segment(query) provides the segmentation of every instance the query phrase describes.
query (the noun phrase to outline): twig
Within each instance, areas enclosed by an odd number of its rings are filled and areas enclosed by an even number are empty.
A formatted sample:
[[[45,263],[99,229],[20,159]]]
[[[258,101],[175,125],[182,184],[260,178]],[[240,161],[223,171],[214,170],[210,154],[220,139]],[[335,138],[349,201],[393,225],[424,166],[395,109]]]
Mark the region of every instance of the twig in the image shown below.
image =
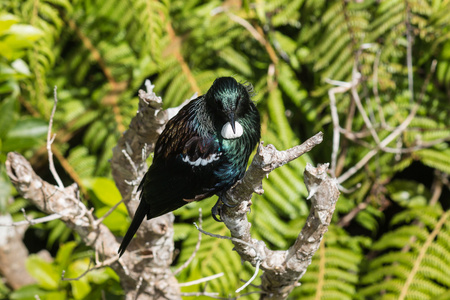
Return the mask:
[[[86,275],[91,271],[105,267],[110,265],[119,259],[119,257],[117,254],[115,257],[111,257],[111,258],[100,263],[95,265],[91,268],[91,266],[93,263],[92,259],[90,259],[88,267],[82,274],[74,278],[65,278],[65,270],[62,271],[61,280],[64,281],[75,281],[80,279]]]
[[[264,46],[267,42],[263,36],[246,20],[238,16],[227,11],[226,13],[229,18],[233,21],[237,23],[246,29],[260,44]]]
[[[142,285],[143,281],[143,277],[141,276],[140,276],[138,282],[136,286],[135,297],[134,299],[137,300],[139,293],[139,291]]]
[[[58,100],[57,97],[57,86],[55,86],[54,89],[54,105],[51,114],[49,122],[48,130],[47,135],[47,150],[48,154],[49,166],[51,172],[54,178],[57,183],[60,190],[64,190],[64,186],[57,172],[56,171],[53,160],[53,154],[51,149],[51,145],[53,142],[56,136],[55,134],[52,138],[51,136],[52,126]]]
[[[255,288],[261,289],[261,285],[250,284],[249,286],[251,286]],[[241,277],[240,281],[244,283],[248,282],[247,281],[242,279]]]
[[[236,300],[240,298],[244,298],[252,294],[264,294],[264,292],[262,291],[253,291],[243,294],[239,295],[235,297],[223,297],[219,296],[218,297],[219,293],[201,292],[187,292],[181,293],[181,296],[189,297],[190,296],[198,297],[203,296],[209,297],[214,299],[225,300]]]
[[[87,270],[82,273],[82,274],[77,277],[73,278],[65,278],[65,270],[62,271],[61,280],[64,281],[75,281],[80,279],[85,276],[88,272],[92,270],[91,268],[90,270],[91,263],[92,265],[92,260],[89,260],[89,264]]]
[[[387,126],[385,118],[383,109],[381,104],[381,100],[379,96],[378,83],[378,69],[380,61],[381,55],[381,50],[380,50],[378,51],[377,52],[376,57],[374,61],[373,72],[373,92],[378,107],[378,111],[380,119],[381,125],[383,128],[387,128]]]
[[[46,216],[41,218],[31,219],[28,218],[25,213],[24,213],[26,220],[20,221],[15,222],[7,224],[3,223],[0,223],[0,226],[4,226],[9,227],[13,226],[32,225],[43,223],[62,218],[65,215],[63,210],[61,213],[57,213]],[[69,211],[66,212],[69,213]]]
[[[129,154],[128,154],[127,150],[123,149],[122,148],[122,152],[128,161],[130,165],[132,168],[133,172],[136,178],[137,176],[138,178],[138,173],[136,165],[133,161]]]
[[[240,243],[247,246],[252,248],[256,251],[257,251],[255,247],[250,243],[244,241],[240,239],[231,237],[225,236],[220,235],[211,233],[203,230],[204,229],[199,228],[197,224],[195,222],[193,223],[196,228],[200,232],[204,234],[215,238],[224,239],[230,240],[234,242]]]
[[[408,87],[410,95],[410,103],[414,103],[414,93],[413,80],[412,59],[412,44],[413,42],[411,32],[412,30],[410,20],[409,21],[410,15],[410,8],[408,4],[407,3],[406,14],[406,24],[407,46],[407,58],[408,80]]]
[[[146,92],[149,93],[153,93],[153,90],[155,87],[154,83],[153,85],[152,82],[148,79],[146,79],[144,83],[144,84],[146,88]]]
[[[219,293],[201,292],[184,292],[186,293],[181,293],[181,296],[190,297],[195,296],[193,297],[198,297],[203,296],[210,297],[216,299],[228,299],[230,298],[218,297]]]
[[[382,149],[385,147],[404,131],[409,125],[416,115],[417,111],[419,108],[419,103],[415,103],[410,113],[403,122],[380,143],[379,146],[371,150],[355,165],[349,169],[337,179],[339,184],[341,184],[352,176],[368,163],[370,159],[376,155],[380,149]]]
[[[356,215],[361,211],[367,208],[371,199],[369,198],[371,197],[367,197],[366,201],[361,203],[360,203],[347,214],[343,217],[341,218],[337,224],[338,226],[343,227],[347,227]]]
[[[376,143],[378,145],[380,141],[378,136],[376,132],[373,127],[372,123],[367,115],[365,110],[362,104],[357,91],[356,88],[357,84],[353,84],[351,88],[351,93],[358,109],[364,121],[372,136]],[[354,72],[354,75],[355,79],[353,79],[353,82],[357,81],[358,83],[361,77],[361,74],[357,72]]]
[[[249,31],[250,34],[263,46],[264,46],[271,60],[274,64],[275,65],[277,65],[278,61],[278,57],[277,57],[276,53],[269,42],[266,39],[262,30],[260,27],[255,28],[246,20],[238,16],[233,14],[228,11],[223,10],[231,20],[242,26]]]
[[[223,272],[210,276],[206,277],[196,280],[183,283],[179,283],[179,286],[182,287],[190,286],[198,284],[205,282],[210,281],[223,276],[224,274]]]
[[[236,290],[235,292],[238,293],[244,289],[253,282],[253,281],[256,277],[259,271],[259,269],[261,261],[262,260],[258,259],[257,260],[255,268],[255,271],[253,275],[250,279],[250,280],[246,282],[243,286]]]
[[[336,174],[337,158],[340,141],[340,130],[341,128],[339,124],[339,118],[336,101],[335,94],[340,93],[344,93],[350,89],[351,89],[353,85],[357,85],[359,81],[355,81],[353,77],[352,83],[346,82],[337,81],[335,80],[325,79],[326,82],[337,86],[333,88],[329,89],[328,93],[330,100],[330,109],[332,118],[333,126],[333,142],[331,160],[331,166],[330,173],[333,178]]]
[[[353,175],[359,170],[366,165],[369,160],[378,153],[379,150],[383,150],[386,146],[396,138],[403,132],[404,132],[414,118],[419,108],[422,101],[422,94],[417,102],[413,104],[410,113],[405,120],[390,133],[384,140],[379,143],[377,147],[369,151],[358,163],[348,170],[337,179],[339,184],[341,184]],[[430,74],[434,72],[437,64],[436,60],[433,60],[430,69]]]
[[[200,230],[198,234],[198,239],[197,243],[193,252],[186,262],[181,265],[178,269],[173,272],[174,276],[178,274],[189,265],[194,258],[196,254],[199,250],[202,238],[202,233]],[[201,230],[202,226],[202,210],[203,209],[199,208],[199,227]]]
[[[94,222],[95,227],[99,224],[103,222],[105,218],[107,218],[118,206],[124,202],[123,199],[122,199],[113,206],[101,217]]]
[[[421,90],[421,93],[418,100],[420,102],[422,101],[424,96],[425,96],[426,90],[429,83],[432,75],[435,73],[437,64],[437,60],[435,59],[433,59],[430,68],[430,72],[428,73]]]

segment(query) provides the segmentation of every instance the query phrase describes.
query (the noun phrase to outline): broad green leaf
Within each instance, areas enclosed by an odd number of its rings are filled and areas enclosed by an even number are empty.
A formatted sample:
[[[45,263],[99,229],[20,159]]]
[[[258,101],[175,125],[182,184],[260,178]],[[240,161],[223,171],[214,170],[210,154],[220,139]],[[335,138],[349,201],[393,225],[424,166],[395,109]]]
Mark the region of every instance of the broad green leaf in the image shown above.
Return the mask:
[[[75,281],[71,281],[72,291],[75,300],[76,299],[82,299],[88,295],[90,293],[91,289],[90,284],[84,280],[73,280]]]
[[[91,289],[87,276],[84,276],[77,280],[70,281],[72,288],[73,295],[75,299],[82,299],[90,293]],[[69,265],[68,270],[66,274],[68,278],[75,278],[79,276],[85,272],[90,266],[88,257],[84,259],[80,259],[76,261]]]
[[[8,132],[4,141],[3,147],[2,151],[17,151],[30,148],[40,143],[43,143],[45,140],[48,128],[47,122],[41,119],[33,118],[27,118],[17,121],[15,124]]]
[[[128,214],[124,212],[117,209],[113,211],[104,219],[103,223],[112,231],[119,231],[123,234],[125,233],[129,224],[127,217]],[[111,208],[112,207],[106,206],[98,209],[96,209],[96,216],[99,218],[106,214]]]
[[[0,168],[0,214],[5,213],[6,211],[6,207],[8,203],[9,198],[11,195],[11,184],[5,171],[4,172],[4,168]],[[1,143],[0,145],[0,150],[1,148]]]
[[[7,33],[11,35],[15,35],[21,38],[21,39],[25,39],[29,41],[35,41],[44,35],[43,31],[33,26],[24,24],[15,24],[11,26],[7,32]]]
[[[2,14],[4,15],[0,15],[0,35],[4,34],[4,31],[8,30],[12,25],[17,23],[19,22],[19,18],[11,14]]]
[[[14,127],[9,131],[7,137],[10,138],[31,138],[29,137],[38,138],[42,138],[46,137],[48,129],[48,123],[42,119],[32,118],[25,118],[18,121]]]
[[[52,291],[50,292],[42,289],[37,285],[27,285],[18,289],[11,293],[9,299],[14,300],[36,300],[38,295],[40,300],[63,300],[67,299],[66,291]]]
[[[32,148],[36,146],[38,146],[46,142],[42,139],[32,138],[22,138],[18,137],[20,138],[8,138],[4,140],[2,148],[2,151],[6,152],[15,151],[20,151]]]
[[[11,65],[14,69],[16,71],[21,74],[28,76],[32,75],[31,74],[28,65],[21,59],[17,59],[11,63]]]
[[[77,243],[73,241],[61,245],[56,256],[55,261],[61,268],[66,269],[69,264],[69,260],[71,256],[73,251],[77,245]]]
[[[10,128],[14,123],[15,112],[14,107],[16,99],[9,97],[0,104],[0,139],[6,136]]]
[[[121,195],[116,186],[113,180],[106,178],[98,177],[93,179],[91,183],[92,189],[95,194],[101,202],[111,207],[117,204],[122,199]],[[122,202],[116,209],[128,215],[128,213],[124,204]]]
[[[104,283],[108,280],[111,279],[111,272],[105,272],[110,268],[106,268],[102,269],[94,270],[86,274],[86,275],[90,283],[91,282],[99,285]]]
[[[52,264],[45,261],[37,255],[30,255],[26,262],[26,267],[28,271],[38,282],[41,287],[49,290],[58,288],[58,284],[62,274],[58,274]]]
[[[54,220],[48,223],[50,230],[50,231],[47,242],[47,248],[51,248],[55,242],[61,243],[66,241],[72,231],[71,230],[63,221],[59,220]]]
[[[0,83],[0,94],[9,94],[13,97],[10,98],[12,98],[16,97],[19,93],[19,86],[17,82],[13,80],[7,80],[6,82],[2,83]]]
[[[421,207],[425,206],[430,195],[430,194],[425,186],[414,181],[397,179],[393,181],[389,184],[387,186],[391,198],[400,205],[406,207]]]

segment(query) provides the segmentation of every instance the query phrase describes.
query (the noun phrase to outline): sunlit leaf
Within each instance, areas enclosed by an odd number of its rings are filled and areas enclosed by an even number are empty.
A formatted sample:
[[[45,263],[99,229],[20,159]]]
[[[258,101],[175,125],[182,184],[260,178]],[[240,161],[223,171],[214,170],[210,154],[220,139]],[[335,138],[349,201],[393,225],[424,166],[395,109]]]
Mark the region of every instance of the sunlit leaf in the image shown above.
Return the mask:
[[[53,265],[45,261],[37,255],[30,255],[26,262],[26,267],[28,271],[38,282],[41,287],[49,290],[57,288],[61,275],[57,273]]]

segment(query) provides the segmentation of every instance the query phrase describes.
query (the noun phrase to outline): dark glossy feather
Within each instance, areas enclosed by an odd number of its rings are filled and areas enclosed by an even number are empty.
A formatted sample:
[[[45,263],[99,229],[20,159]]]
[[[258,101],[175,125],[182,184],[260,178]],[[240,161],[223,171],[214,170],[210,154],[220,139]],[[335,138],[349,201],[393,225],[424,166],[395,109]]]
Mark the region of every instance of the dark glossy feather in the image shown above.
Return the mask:
[[[150,219],[172,211],[192,201],[198,201],[220,193],[228,189],[243,176],[250,155],[260,138],[260,124],[259,113],[251,100],[247,87],[238,83],[231,77],[217,79],[206,95],[193,100],[180,110],[178,114],[167,123],[156,144],[153,162],[139,186],[141,203],[119,249],[119,254],[122,255],[146,215]],[[242,135],[238,138],[226,139],[221,134],[221,130],[226,123],[233,119],[241,125],[243,129]]]

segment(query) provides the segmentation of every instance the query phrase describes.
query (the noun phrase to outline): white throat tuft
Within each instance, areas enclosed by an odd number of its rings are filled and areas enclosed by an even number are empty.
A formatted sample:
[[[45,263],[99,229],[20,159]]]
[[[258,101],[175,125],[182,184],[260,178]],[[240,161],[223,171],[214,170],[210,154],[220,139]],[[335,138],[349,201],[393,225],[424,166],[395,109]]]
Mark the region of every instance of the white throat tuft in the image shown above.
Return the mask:
[[[240,123],[236,121],[235,124],[235,133],[233,132],[232,127],[230,122],[228,122],[222,127],[221,134],[223,138],[228,139],[235,139],[240,137],[243,133],[243,128]]]

